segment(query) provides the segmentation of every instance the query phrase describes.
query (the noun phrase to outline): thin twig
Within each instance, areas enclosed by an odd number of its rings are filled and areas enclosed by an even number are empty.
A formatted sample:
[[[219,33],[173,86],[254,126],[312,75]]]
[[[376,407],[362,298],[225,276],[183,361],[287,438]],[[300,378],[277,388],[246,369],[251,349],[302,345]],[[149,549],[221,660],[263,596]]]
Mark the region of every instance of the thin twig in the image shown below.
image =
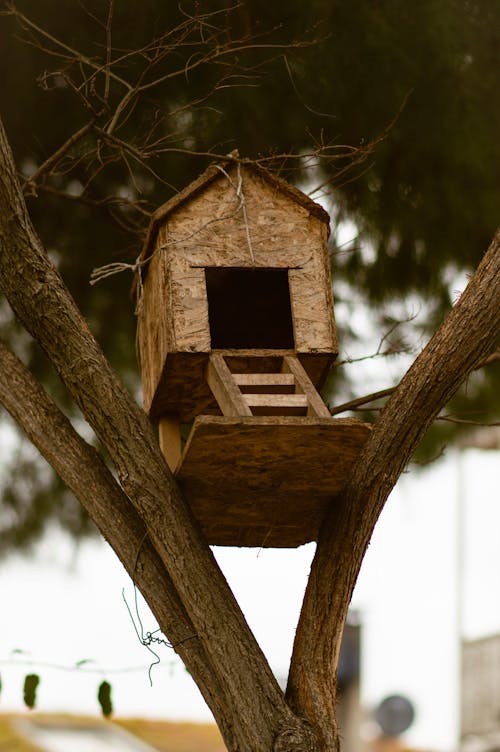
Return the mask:
[[[51,171],[62,158],[68,153],[70,149],[88,133],[90,132],[94,124],[93,121],[91,121],[77,131],[55,152],[35,171],[35,173],[26,180],[23,185],[23,192],[34,193],[36,188],[37,181],[44,175]]]
[[[500,421],[486,422],[482,421],[478,421],[467,419],[463,419],[449,415],[439,415],[436,420],[460,424],[480,426],[489,427],[496,427],[500,426]]]
[[[497,349],[488,356],[479,362],[476,366],[474,370],[476,370],[488,365],[490,365],[496,362],[500,361],[500,349]]]
[[[112,24],[114,5],[114,0],[109,0],[108,14],[106,26],[106,63],[105,74],[104,101],[107,103],[109,99],[111,63],[112,49],[111,43],[112,39]]]
[[[332,416],[350,410],[377,400],[391,395],[395,391],[396,387],[391,387],[350,401],[334,407],[328,407]]]
[[[339,414],[350,410],[354,410],[359,407],[389,396],[394,392],[397,386],[394,386],[357,398],[333,407],[329,407],[331,415]],[[488,426],[496,426],[500,425],[498,422],[487,423],[457,418],[449,415],[440,415],[437,420],[475,425]],[[473,370],[477,370],[500,360],[500,349],[497,349],[476,364]],[[372,411],[380,408],[368,408]],[[347,363],[353,361],[343,361]],[[374,355],[365,357],[370,358]]]
[[[57,47],[61,48],[71,55],[73,59],[80,61],[94,70],[101,70],[102,66],[97,64],[91,59],[82,53],[66,44],[35,23],[16,8],[13,3],[8,3],[6,14],[15,16],[18,19],[30,29],[37,32],[41,36],[50,41]],[[110,70],[110,76],[116,81],[120,83],[127,88],[131,88],[130,83]]]

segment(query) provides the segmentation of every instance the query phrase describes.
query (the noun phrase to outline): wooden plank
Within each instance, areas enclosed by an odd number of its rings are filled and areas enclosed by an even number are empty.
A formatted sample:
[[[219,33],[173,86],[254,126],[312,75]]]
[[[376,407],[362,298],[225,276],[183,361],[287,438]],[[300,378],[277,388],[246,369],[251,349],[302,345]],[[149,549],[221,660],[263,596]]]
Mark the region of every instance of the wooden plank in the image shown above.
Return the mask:
[[[295,380],[293,374],[289,373],[233,373],[234,379],[243,394],[247,393],[256,394],[271,394],[275,393],[288,394],[293,394],[295,391]]]
[[[295,547],[316,539],[323,516],[329,508],[337,503],[336,498],[370,433],[371,425],[352,419],[289,417],[265,417],[235,418],[212,416],[199,416],[195,421],[176,475],[186,499],[200,522],[209,543],[216,545]]]
[[[224,416],[251,416],[252,414],[234,380],[233,376],[224,359],[220,354],[212,353],[209,358],[207,369],[207,381],[216,399]]]
[[[175,472],[181,458],[182,450],[180,428],[180,421],[178,415],[171,413],[162,416],[159,422],[158,430],[159,432],[159,442],[161,450],[172,472]]]
[[[308,403],[308,415],[318,417],[322,417],[327,418],[331,417],[328,409],[313,385],[298,358],[291,356],[284,356],[283,363],[283,371],[292,373],[300,391],[306,396]]]
[[[295,411],[300,410],[306,411],[309,403],[305,394],[260,394],[250,393],[243,395],[245,403],[251,408],[261,408],[259,409],[273,408],[286,414],[286,410],[291,409]]]

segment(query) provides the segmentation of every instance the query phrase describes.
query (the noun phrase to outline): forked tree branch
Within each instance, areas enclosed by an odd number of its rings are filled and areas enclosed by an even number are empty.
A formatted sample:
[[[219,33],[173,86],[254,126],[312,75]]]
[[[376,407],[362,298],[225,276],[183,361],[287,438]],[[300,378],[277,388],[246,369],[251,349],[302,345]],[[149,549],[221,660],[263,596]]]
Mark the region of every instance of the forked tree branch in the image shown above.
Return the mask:
[[[52,154],[42,163],[32,175],[28,177],[23,185],[23,191],[27,194],[36,194],[36,186],[39,180],[44,176],[50,173],[71,149],[85,136],[89,133],[93,126],[93,122],[89,122],[73,134]]]
[[[226,728],[225,735],[231,734],[231,724],[225,713],[225,687],[217,682],[211,663],[196,635],[195,630],[158,555],[150,541],[143,523],[130,502],[96,451],[80,437],[66,417],[24,365],[0,341],[0,402],[81,503],[113,549],[132,579],[137,584],[176,651],[181,657],[213,711],[221,728]]]
[[[162,455],[148,419],[124,388],[104,357],[58,273],[49,260],[30,222],[3,127],[0,127],[0,292],[4,293],[18,319],[44,350],[74,400],[113,460],[122,487],[145,526],[150,540],[164,565],[214,671],[217,682],[224,686],[231,701],[225,709],[232,722],[232,729],[242,750],[271,750],[316,749],[315,737],[307,725],[289,710],[281,690],[188,506],[184,501]]]

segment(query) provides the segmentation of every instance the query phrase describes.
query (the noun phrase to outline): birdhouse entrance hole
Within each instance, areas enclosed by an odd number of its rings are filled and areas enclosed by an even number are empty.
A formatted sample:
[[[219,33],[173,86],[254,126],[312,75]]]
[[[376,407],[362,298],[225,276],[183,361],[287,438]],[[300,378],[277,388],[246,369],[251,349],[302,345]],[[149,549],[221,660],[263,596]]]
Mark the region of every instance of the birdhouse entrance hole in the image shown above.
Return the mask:
[[[287,269],[265,268],[236,268],[208,267],[205,271],[211,343],[212,349],[265,349],[288,350],[294,348],[294,338],[289,286]]]

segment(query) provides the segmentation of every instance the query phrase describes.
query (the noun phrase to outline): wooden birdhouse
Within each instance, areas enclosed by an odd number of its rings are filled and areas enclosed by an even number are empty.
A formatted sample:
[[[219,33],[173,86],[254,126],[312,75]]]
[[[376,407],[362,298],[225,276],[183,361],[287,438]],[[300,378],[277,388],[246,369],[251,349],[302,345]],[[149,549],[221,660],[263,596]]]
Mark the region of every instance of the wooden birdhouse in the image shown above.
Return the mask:
[[[145,410],[159,423],[160,445],[210,543],[224,545],[293,547],[315,539],[325,511],[333,501],[370,430],[368,425],[352,420],[334,420],[318,393],[336,356],[337,348],[327,244],[330,219],[325,211],[298,190],[253,164],[233,160],[214,166],[155,212],[141,258],[140,271],[135,288],[138,306],[138,340]],[[187,424],[188,436],[183,446],[180,425]]]

